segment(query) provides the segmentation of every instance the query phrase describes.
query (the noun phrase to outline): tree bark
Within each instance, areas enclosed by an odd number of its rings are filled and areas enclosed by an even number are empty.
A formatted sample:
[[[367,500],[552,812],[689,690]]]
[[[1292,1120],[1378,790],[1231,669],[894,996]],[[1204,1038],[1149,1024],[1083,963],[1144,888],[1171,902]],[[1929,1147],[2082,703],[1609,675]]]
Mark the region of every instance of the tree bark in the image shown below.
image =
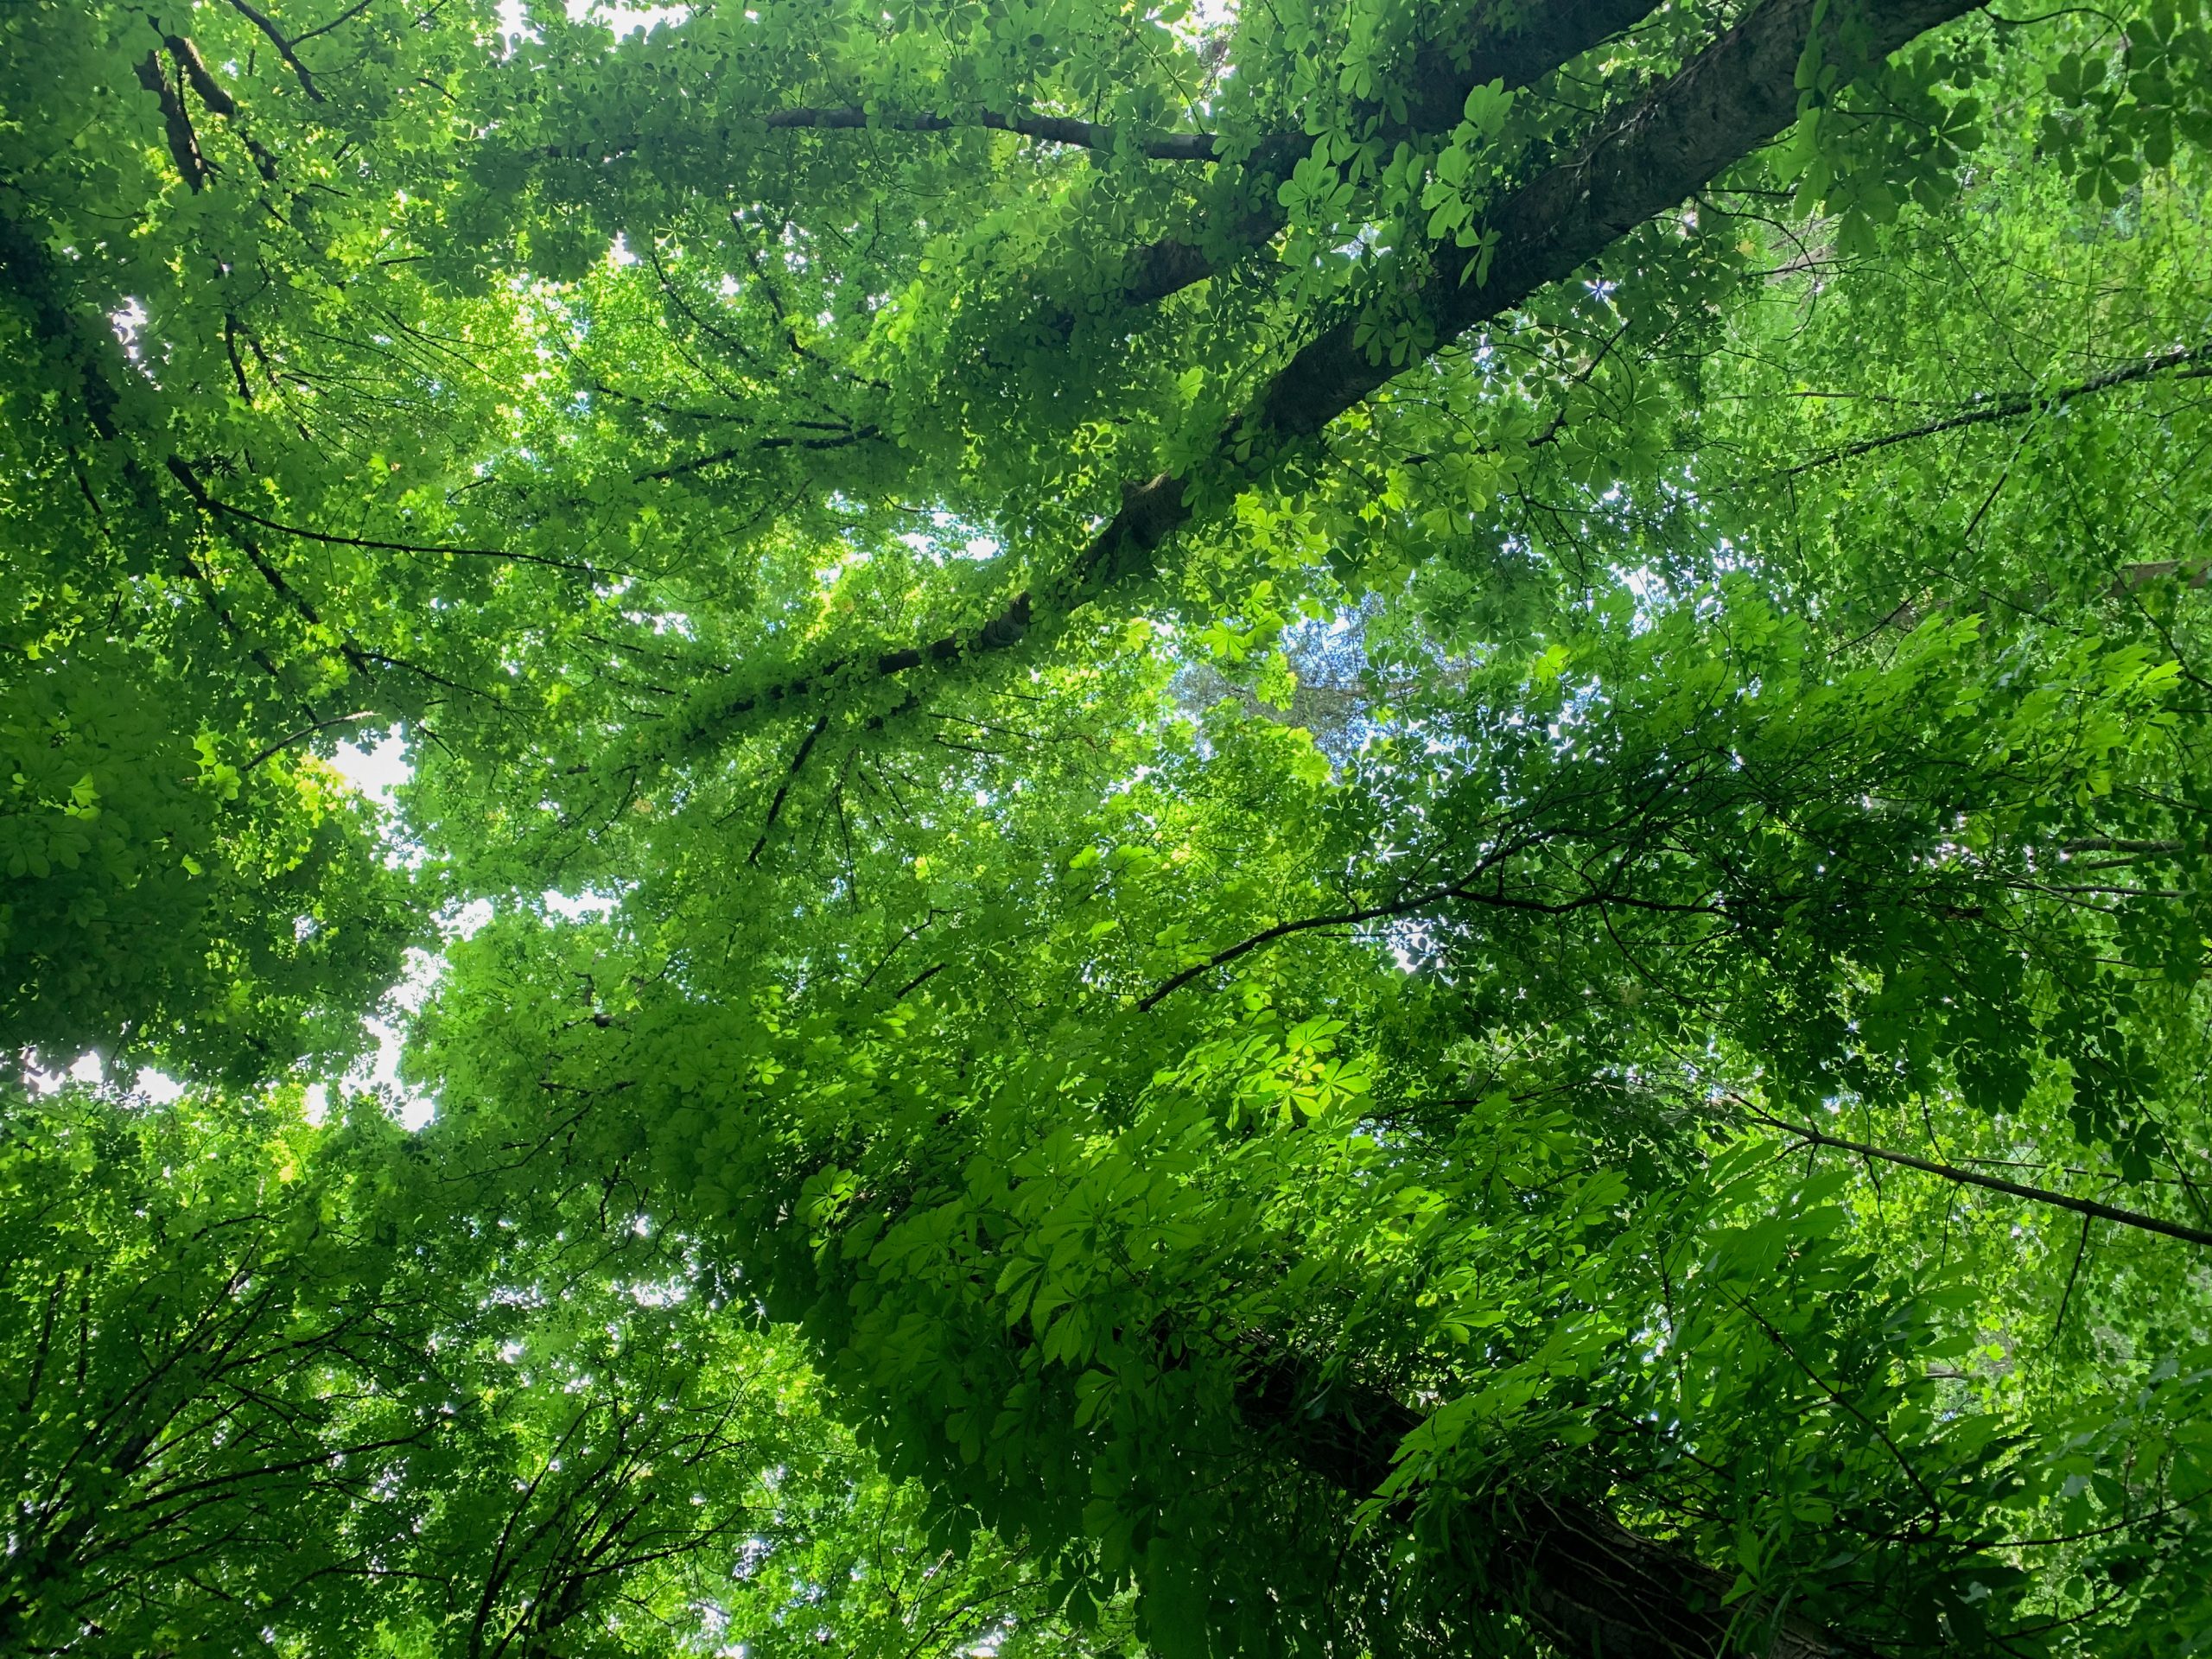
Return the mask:
[[[1473,88],[1500,81],[1509,91],[1525,87],[1634,25],[1656,10],[1656,0],[1548,0],[1548,3],[1503,8],[1503,22],[1480,31],[1456,58],[1433,45],[1420,54],[1408,84],[1405,118],[1379,123],[1385,139],[1448,132],[1460,122],[1467,97]],[[1268,139],[1244,162],[1243,188],[1255,200],[1228,238],[1239,251],[1257,248],[1282,230],[1287,219],[1276,192],[1313,147],[1311,136],[1298,134]],[[1122,299],[1135,307],[1154,303],[1218,273],[1222,266],[1187,241],[1168,237],[1147,245],[1128,257]]]
[[[1603,124],[1573,156],[1548,168],[1500,204],[1487,222],[1499,239],[1485,282],[1461,281],[1475,252],[1446,246],[1437,249],[1437,267],[1418,297],[1443,342],[1516,308],[1542,288],[1571,276],[1626,232],[1679,203],[1792,124],[1797,113],[1796,67],[1811,36],[1821,0],[1768,0],[1666,82]],[[1270,455],[1282,441],[1310,437],[1404,371],[1356,344],[1357,318],[1345,316],[1301,348],[1224,436],[1223,451],[1249,438],[1255,456]],[[1151,553],[1192,514],[1184,480],[1166,474],[1125,491],[1122,506],[1072,565],[1064,602],[1080,604],[1151,567]],[[1878,61],[1924,32],[1975,9],[1974,0],[1866,0],[1859,16],[1869,57]],[[1217,454],[1217,470],[1236,470]]]
[[[1722,1601],[1732,1581],[1678,1546],[1636,1535],[1599,1508],[1570,1497],[1529,1491],[1516,1497],[1511,1528],[1499,1528],[1490,1541],[1478,1593],[1490,1605],[1517,1612],[1567,1659],[1719,1659],[1725,1655],[1750,1652],[1766,1659],[1866,1659],[1861,1647],[1795,1619]],[[1240,1392],[1239,1405],[1248,1423],[1291,1463],[1358,1497],[1373,1494],[1389,1476],[1398,1446],[1422,1421],[1421,1414],[1382,1391],[1341,1383],[1322,1384],[1308,1368],[1280,1359],[1254,1371]]]

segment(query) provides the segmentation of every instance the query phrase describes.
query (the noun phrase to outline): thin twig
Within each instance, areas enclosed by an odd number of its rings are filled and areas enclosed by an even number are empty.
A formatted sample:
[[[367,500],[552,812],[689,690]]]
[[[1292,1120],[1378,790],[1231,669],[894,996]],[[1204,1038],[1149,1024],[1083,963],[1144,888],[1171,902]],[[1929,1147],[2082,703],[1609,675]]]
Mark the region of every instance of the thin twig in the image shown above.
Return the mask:
[[[2094,1217],[2083,1215],[2081,1235],[2055,1319],[2050,1340],[2054,1344],[2060,1335],[2088,1243]]]
[[[502,550],[434,544],[406,543],[323,532],[272,520],[208,495],[201,504],[215,512],[298,538],[327,544],[415,554],[490,558],[537,564],[598,578],[603,572],[592,565],[553,557]]]
[[[2139,381],[2171,370],[2183,371],[2178,378],[2195,378],[2212,372],[2212,341],[2176,349],[2048,393],[2016,394],[1940,420],[1850,444],[1768,476],[1771,478],[1789,478],[1899,443],[2056,407],[2073,399]]]
[[[376,717],[377,710],[365,710],[315,722],[294,732],[258,753],[239,768],[241,776],[251,772],[297,741],[323,730]]]

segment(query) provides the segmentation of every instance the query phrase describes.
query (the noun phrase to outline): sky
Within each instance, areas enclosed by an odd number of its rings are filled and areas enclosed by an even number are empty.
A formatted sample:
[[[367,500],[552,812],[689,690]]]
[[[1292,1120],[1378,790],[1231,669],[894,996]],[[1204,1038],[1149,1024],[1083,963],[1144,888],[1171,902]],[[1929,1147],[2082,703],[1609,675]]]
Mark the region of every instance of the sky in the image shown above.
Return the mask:
[[[400,1080],[397,1070],[403,1042],[402,1031],[394,1022],[372,1015],[364,1022],[377,1042],[376,1054],[344,1079],[348,1089],[375,1089],[396,1103],[400,1121],[411,1131],[423,1127],[435,1113],[435,1098],[411,1090]],[[331,765],[361,793],[390,812],[396,811],[395,792],[411,773],[402,739],[391,735],[370,748],[341,743],[331,758]],[[434,989],[444,967],[442,957],[427,951],[410,950],[404,974],[391,999],[404,1014],[416,1010]],[[317,1116],[327,1109],[327,1090],[319,1084],[309,1091],[309,1116]]]
[[[651,29],[663,22],[677,23],[689,16],[691,8],[686,5],[660,6],[596,3],[593,0],[565,0],[566,13],[574,21],[594,16],[620,34]],[[499,16],[502,33],[511,36],[530,33],[526,19],[524,0],[500,0]]]
[[[435,989],[445,966],[442,954],[410,949],[403,977],[391,994],[398,1022],[372,1015],[364,1022],[377,1043],[377,1053],[344,1081],[353,1090],[377,1089],[395,1103],[399,1119],[410,1130],[421,1128],[435,1114],[435,1098],[407,1088],[397,1071],[404,1039],[400,1022],[420,1007]],[[396,811],[396,791],[412,774],[402,740],[394,735],[368,747],[349,743],[339,744],[329,763],[359,791],[390,813]],[[612,896],[594,893],[572,895],[549,890],[539,896],[548,912],[570,921],[607,913],[617,902]],[[448,938],[467,938],[492,918],[490,901],[479,898],[441,920]],[[310,1092],[310,1114],[327,1109],[327,1092],[319,1085]]]

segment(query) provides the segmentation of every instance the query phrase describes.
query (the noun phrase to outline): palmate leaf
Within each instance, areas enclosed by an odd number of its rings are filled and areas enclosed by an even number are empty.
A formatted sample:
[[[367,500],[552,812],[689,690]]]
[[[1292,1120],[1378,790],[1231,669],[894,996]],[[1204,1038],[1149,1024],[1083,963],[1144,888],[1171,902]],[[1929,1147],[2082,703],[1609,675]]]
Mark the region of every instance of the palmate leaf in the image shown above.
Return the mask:
[[[2212,941],[2203,559],[2207,66],[2201,4],[1999,19],[1948,0],[1338,7],[772,3],[658,14],[208,2],[170,17],[99,4],[15,8],[0,66],[0,1037],[23,1071],[2,1134],[11,1544],[0,1563],[0,1646],[35,1651],[588,1656],[774,1649],[1591,1654],[2171,1652],[2204,1628],[2204,956]],[[407,761],[389,811],[344,781],[382,740]]]

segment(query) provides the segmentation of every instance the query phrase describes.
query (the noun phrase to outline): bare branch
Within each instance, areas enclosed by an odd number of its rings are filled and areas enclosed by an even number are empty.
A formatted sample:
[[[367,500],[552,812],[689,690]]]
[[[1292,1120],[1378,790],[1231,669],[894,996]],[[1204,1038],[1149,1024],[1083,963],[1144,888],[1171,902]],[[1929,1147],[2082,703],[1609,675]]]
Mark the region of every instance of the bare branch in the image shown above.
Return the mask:
[[[1849,444],[1768,475],[1769,480],[1787,479],[1898,444],[1967,428],[2058,409],[2069,401],[2177,371],[2176,379],[2212,377],[2212,340],[2150,356],[2137,363],[2049,391],[2011,394],[1944,418]]]
[[[1754,1118],[1813,1145],[1827,1147],[1930,1173],[1958,1184],[1976,1186],[2204,1247],[2212,1247],[2212,1232],[2091,1200],[1958,1168],[1910,1154],[1835,1136],[1750,1109]]]

